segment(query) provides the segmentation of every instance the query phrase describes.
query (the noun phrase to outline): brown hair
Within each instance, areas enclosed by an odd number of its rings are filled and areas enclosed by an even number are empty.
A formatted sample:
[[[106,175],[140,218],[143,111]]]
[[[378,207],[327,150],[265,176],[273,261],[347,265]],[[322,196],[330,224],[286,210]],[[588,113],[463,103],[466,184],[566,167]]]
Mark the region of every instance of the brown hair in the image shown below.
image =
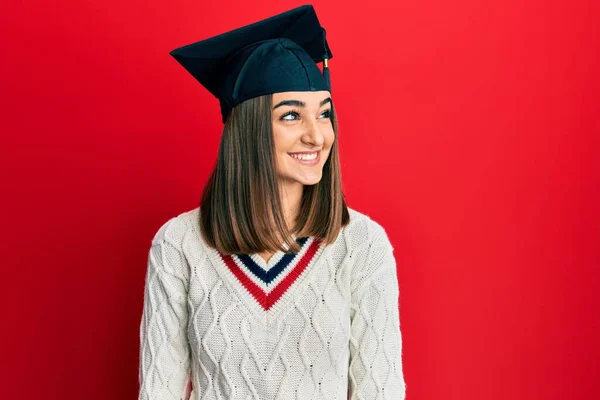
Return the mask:
[[[290,231],[286,225],[276,173],[276,164],[272,124],[272,94],[246,100],[232,109],[226,121],[221,138],[217,160],[213,171],[203,190],[200,207],[200,224],[202,236],[206,243],[223,254],[251,254],[266,251],[284,251],[280,238],[289,246],[288,252],[296,253],[301,249],[291,236],[293,232],[299,237],[312,236],[321,240],[323,244],[330,244],[336,239],[342,227],[346,226],[350,220],[342,189],[338,141],[338,129],[333,104],[331,116],[335,137],[329,156],[323,167],[322,179],[316,185],[305,185],[295,227]]]

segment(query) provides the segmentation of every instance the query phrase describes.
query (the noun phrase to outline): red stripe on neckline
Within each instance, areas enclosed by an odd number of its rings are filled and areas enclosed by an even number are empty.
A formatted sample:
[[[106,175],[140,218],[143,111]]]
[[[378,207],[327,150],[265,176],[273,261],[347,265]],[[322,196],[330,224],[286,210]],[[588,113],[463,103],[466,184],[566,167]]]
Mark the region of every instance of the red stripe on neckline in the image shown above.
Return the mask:
[[[261,306],[267,312],[280,298],[304,271],[316,253],[320,244],[320,240],[315,239],[308,248],[306,252],[289,273],[268,295],[262,288],[252,281],[236,263],[231,255],[220,255],[229,269],[239,281]]]

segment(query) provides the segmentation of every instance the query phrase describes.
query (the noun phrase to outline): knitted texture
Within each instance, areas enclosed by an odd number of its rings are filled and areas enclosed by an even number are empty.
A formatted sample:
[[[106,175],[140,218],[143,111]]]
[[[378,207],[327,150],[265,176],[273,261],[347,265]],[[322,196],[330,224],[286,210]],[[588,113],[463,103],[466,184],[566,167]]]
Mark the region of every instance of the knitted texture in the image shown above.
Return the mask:
[[[317,400],[321,399],[346,400],[405,399],[406,388],[402,367],[402,344],[399,315],[399,292],[393,248],[383,227],[366,215],[349,208],[351,220],[332,244],[324,246],[315,238],[297,238],[302,249],[296,254],[275,253],[267,263],[258,254],[225,256],[205,244],[200,235],[199,208],[178,215],[163,224],[153,238],[148,257],[143,308],[140,326],[139,400]]]

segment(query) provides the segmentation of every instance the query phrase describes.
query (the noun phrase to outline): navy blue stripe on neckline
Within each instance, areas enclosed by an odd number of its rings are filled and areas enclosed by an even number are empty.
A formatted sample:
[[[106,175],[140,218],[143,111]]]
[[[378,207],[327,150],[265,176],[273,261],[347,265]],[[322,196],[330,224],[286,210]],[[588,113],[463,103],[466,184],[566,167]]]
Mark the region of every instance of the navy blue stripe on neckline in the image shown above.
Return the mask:
[[[297,253],[293,253],[289,254],[286,254],[271,268],[267,271],[257,264],[249,255],[243,254],[235,254],[248,269],[251,273],[266,284],[269,284],[292,263],[293,259],[297,256]],[[296,238],[296,242],[302,247],[306,244],[308,237]]]

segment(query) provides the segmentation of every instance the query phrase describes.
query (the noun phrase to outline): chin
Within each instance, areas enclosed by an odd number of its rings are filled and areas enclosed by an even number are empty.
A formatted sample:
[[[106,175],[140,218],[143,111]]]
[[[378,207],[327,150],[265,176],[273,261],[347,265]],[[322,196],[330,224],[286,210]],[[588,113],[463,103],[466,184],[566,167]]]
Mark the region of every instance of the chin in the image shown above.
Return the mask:
[[[304,185],[314,185],[318,183],[322,180],[322,175],[321,170],[318,175],[316,174],[312,176],[296,177],[296,180]]]
[[[322,174],[318,175],[320,176],[308,177],[289,176],[284,177],[284,180],[290,183],[296,184],[301,184],[307,186],[315,185],[316,184],[320,182],[322,178]]]
[[[305,186],[311,186],[317,184],[321,181],[320,177],[319,179],[314,179],[298,181],[300,183],[304,185]]]

